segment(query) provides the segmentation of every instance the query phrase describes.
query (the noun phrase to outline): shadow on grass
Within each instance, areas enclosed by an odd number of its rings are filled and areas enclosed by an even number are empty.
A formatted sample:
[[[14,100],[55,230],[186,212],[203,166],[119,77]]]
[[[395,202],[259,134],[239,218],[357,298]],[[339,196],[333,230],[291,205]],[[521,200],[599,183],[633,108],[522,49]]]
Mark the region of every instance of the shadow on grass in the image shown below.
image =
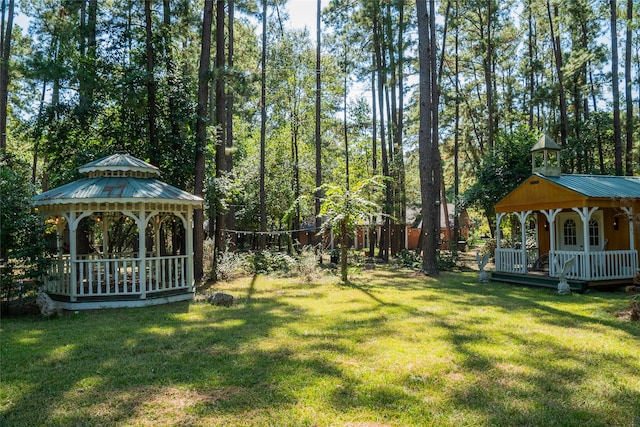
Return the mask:
[[[630,424],[640,416],[640,386],[631,386],[640,368],[638,357],[565,341],[547,333],[546,328],[563,329],[569,334],[583,329],[604,334],[622,332],[630,339],[639,338],[638,326],[562,309],[562,300],[549,291],[476,283],[472,274],[443,274],[440,279],[420,277],[403,270],[378,270],[370,276],[354,277],[350,282],[336,286],[303,285],[292,280],[263,293],[259,276],[253,276],[237,288],[243,292],[239,304],[229,309],[183,303],[148,308],[84,313],[53,320],[10,321],[2,324],[0,425],[149,425],[155,422],[166,425],[201,425],[206,419],[221,418],[254,425],[266,419],[273,425],[325,425],[312,414],[294,416],[281,408],[326,406],[337,414],[376,414],[375,421],[399,425],[587,425]],[[442,365],[427,372],[408,366],[380,367],[387,351],[408,351],[418,347],[415,363],[432,358]],[[299,296],[324,305],[342,304],[339,311],[319,314],[296,301]],[[519,330],[518,319],[534,319],[538,328],[527,334]],[[322,390],[305,403],[302,396],[310,386]],[[430,353],[437,343],[447,351],[441,356]],[[386,340],[392,348],[377,347],[373,343]],[[435,342],[418,342],[413,334]],[[306,317],[302,331],[295,322]],[[397,370],[385,376],[375,370]],[[439,335],[426,334],[430,329],[443,331]],[[272,339],[275,333],[287,335],[281,340]],[[587,301],[590,296],[576,296]]]
[[[251,298],[256,286],[255,277],[250,284],[246,303],[229,309],[210,307],[204,304],[192,314],[187,303],[137,309],[82,313],[52,320],[34,320],[24,327],[4,325],[2,335],[2,382],[12,385],[1,399],[0,425],[14,426],[81,425],[130,425],[145,419],[150,403],[156,408],[162,405],[172,406],[182,399],[183,410],[167,414],[175,419],[161,420],[164,425],[190,424],[189,419],[222,413],[235,414],[292,404],[296,401],[293,392],[303,385],[294,383],[306,372],[310,377],[340,377],[340,371],[321,358],[299,357],[285,348],[260,348],[261,342],[274,329],[287,324],[301,315],[301,309],[273,299]]]

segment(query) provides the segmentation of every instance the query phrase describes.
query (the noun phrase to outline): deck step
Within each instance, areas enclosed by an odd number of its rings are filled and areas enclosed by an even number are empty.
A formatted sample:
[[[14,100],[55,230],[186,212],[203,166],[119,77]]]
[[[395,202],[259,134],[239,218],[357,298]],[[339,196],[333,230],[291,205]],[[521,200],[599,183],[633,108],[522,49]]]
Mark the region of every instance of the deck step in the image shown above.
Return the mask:
[[[547,276],[537,275],[528,275],[500,272],[491,272],[491,280],[494,281],[530,286],[544,287],[548,288],[557,289],[559,279]],[[588,287],[588,283],[584,281],[568,280],[567,281],[571,290],[577,292],[584,292]]]

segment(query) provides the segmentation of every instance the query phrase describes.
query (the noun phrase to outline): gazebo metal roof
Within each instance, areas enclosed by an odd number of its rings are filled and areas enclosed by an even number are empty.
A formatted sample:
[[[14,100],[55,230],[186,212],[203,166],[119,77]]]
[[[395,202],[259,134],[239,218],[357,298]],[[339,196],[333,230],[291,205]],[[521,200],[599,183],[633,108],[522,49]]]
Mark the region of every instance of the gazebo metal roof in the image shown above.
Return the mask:
[[[73,204],[80,203],[139,202],[174,203],[185,205],[201,206],[203,199],[192,194],[163,182],[152,177],[160,175],[158,168],[143,161],[126,154],[115,154],[87,164],[79,168],[80,172],[90,176],[42,193],[34,197],[33,201],[36,206]]]

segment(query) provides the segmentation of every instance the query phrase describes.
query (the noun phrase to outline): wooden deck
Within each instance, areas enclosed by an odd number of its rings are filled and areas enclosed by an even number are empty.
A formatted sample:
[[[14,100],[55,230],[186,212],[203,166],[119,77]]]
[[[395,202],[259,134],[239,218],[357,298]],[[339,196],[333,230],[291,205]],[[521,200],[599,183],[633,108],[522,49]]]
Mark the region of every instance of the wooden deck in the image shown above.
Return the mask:
[[[546,271],[531,271],[526,274],[499,272],[491,272],[490,276],[492,281],[516,284],[520,285],[542,287],[556,289],[559,281],[558,277],[550,277]],[[611,280],[589,281],[569,279],[567,281],[572,291],[577,292],[584,292],[589,289],[602,288],[614,288],[621,287],[633,284],[633,279],[617,279]]]
[[[502,282],[527,286],[532,286],[556,289],[559,281],[558,278],[551,277],[547,274],[543,272],[529,272],[528,274],[524,274],[500,272],[491,272],[490,276],[492,281]],[[575,292],[583,292],[588,289],[588,285],[586,281],[571,280],[567,280],[571,290]]]

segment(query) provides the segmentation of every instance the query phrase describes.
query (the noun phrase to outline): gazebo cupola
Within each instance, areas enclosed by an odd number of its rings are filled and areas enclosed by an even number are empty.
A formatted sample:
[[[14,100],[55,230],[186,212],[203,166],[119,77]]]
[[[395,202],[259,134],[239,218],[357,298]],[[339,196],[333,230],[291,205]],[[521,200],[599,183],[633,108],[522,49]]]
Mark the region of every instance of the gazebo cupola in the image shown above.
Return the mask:
[[[87,164],[77,169],[87,177],[43,193],[33,198],[36,208],[55,226],[57,236],[56,253],[43,289],[65,309],[87,309],[113,307],[131,307],[158,304],[192,298],[194,294],[192,218],[194,209],[202,207],[203,199],[158,180],[160,173],[157,167],[127,154],[115,154]]]
[[[544,175],[544,176],[557,177],[561,175],[561,170],[560,155],[561,147],[551,138],[545,133],[531,149],[532,157],[532,173]]]

